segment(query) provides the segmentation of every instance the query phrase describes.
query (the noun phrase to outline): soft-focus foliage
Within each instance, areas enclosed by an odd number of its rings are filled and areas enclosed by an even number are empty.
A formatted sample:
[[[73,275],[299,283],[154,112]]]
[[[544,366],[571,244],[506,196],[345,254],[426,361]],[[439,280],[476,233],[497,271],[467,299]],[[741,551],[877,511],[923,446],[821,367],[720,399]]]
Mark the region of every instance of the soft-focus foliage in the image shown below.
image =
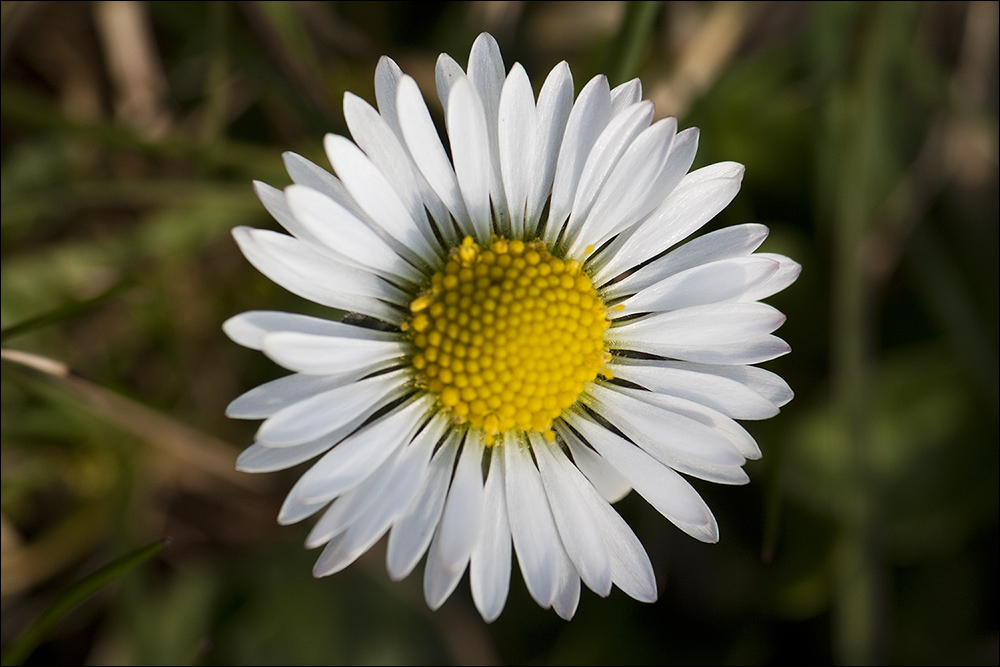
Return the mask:
[[[169,536],[169,546],[81,604],[51,630],[28,663],[420,663],[993,663],[998,661],[998,218],[998,3],[611,3],[607,2],[337,3],[4,2],[2,12],[0,327],[2,331],[2,640],[5,650],[80,579],[139,547]],[[251,179],[285,185],[281,153],[290,149],[322,164],[321,139],[326,132],[347,133],[340,104],[347,89],[373,102],[372,77],[379,54],[390,54],[433,98],[433,61],[442,50],[461,60],[483,29],[498,37],[507,65],[522,62],[535,83],[562,58],[570,63],[578,86],[600,71],[622,80],[638,75],[658,114],[703,129],[696,167],[726,159],[747,165],[742,192],[709,228],[753,221],[772,228],[763,250],[790,255],[805,267],[797,284],[769,301],[789,316],[782,332],[794,353],[766,365],[789,381],[798,397],[772,421],[746,424],[765,452],[744,488],[695,484],[719,518],[721,541],[711,546],[688,539],[633,494],[618,506],[649,551],[661,590],[659,603],[645,606],[616,591],[607,600],[585,595],[571,624],[537,608],[516,576],[504,616],[487,626],[473,609],[466,582],[437,613],[425,608],[418,576],[390,586],[378,546],[350,570],[316,581],[301,543],[309,526],[278,530],[273,518],[297,471],[258,478],[232,470],[238,449],[251,442],[255,424],[225,420],[223,407],[241,392],[281,373],[271,362],[226,340],[219,324],[237,312],[258,307],[332,315],[274,286],[244,261],[228,233],[233,225],[274,226],[252,192]]]

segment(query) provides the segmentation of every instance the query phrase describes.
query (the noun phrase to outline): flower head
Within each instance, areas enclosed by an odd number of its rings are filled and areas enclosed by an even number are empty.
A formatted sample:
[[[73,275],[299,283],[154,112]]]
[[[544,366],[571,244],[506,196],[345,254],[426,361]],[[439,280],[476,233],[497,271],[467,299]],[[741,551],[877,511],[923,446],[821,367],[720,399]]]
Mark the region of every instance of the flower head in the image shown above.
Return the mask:
[[[506,71],[494,38],[483,33],[472,47],[467,72],[445,54],[437,60],[437,90],[445,111],[449,157],[415,82],[385,57],[376,70],[377,109],[348,93],[343,106],[353,140],[328,134],[324,145],[336,176],[292,153],[284,156],[293,184],[282,192],[257,182],[256,190],[265,207],[290,234],[240,227],[233,234],[249,262],[274,281],[302,297],[350,313],[342,322],[271,311],[244,312],[224,324],[230,338],[262,352],[293,373],[249,391],[228,406],[230,417],[263,420],[254,443],[238,459],[240,470],[275,471],[321,456],[293,487],[279,512],[280,523],[293,523],[322,512],[306,541],[309,548],[324,546],[313,573],[323,577],[345,568],[388,532],[387,569],[394,580],[407,576],[426,552],[423,590],[432,609],[444,603],[468,568],[474,601],[485,620],[495,620],[507,600],[513,550],[530,595],[565,619],[574,615],[582,583],[602,597],[615,585],[637,600],[654,601],[657,593],[652,567],[641,543],[610,504],[634,489],[677,527],[701,541],[718,540],[715,517],[684,476],[733,485],[748,481],[741,465],[761,452],[736,419],[768,419],[793,396],[787,385],[771,372],[751,366],[790,350],[773,332],[785,317],[759,301],[794,282],[800,266],[783,256],[754,252],[768,234],[765,226],[750,224],[722,229],[678,245],[726,206],[739,189],[744,167],[724,162],[689,173],[699,136],[694,128],[678,132],[675,118],[653,122],[653,104],[642,100],[638,79],[611,90],[604,76],[594,77],[576,97],[567,63],[556,65],[536,96],[520,64]]]

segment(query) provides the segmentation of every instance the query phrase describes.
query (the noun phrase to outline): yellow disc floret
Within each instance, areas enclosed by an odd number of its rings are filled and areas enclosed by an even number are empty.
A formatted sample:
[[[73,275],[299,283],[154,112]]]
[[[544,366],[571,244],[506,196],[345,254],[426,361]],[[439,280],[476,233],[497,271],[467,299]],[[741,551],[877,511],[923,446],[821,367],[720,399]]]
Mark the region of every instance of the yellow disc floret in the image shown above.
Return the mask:
[[[418,383],[437,395],[442,408],[450,412],[457,423],[466,422],[491,436],[510,429],[539,432],[552,439],[551,422],[576,401],[586,383],[595,379],[610,358],[603,336],[609,324],[606,309],[591,280],[578,261],[555,258],[541,241],[495,240],[485,249],[467,237],[459,247],[453,248],[445,268],[432,276],[430,287],[411,302],[412,316],[407,327],[416,348],[411,364],[418,372]]]

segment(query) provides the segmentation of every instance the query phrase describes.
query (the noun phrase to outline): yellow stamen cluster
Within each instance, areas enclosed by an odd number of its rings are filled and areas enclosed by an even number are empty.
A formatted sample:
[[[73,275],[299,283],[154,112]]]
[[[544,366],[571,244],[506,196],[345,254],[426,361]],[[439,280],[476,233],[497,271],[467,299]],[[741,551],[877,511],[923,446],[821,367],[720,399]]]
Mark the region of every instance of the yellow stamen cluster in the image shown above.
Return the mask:
[[[445,268],[432,276],[430,287],[411,303],[412,317],[407,326],[416,348],[411,364],[419,371],[418,383],[437,395],[443,409],[451,412],[456,422],[466,422],[491,436],[510,429],[535,430],[553,439],[552,421],[575,402],[587,382],[594,380],[610,358],[603,337],[609,323],[604,305],[591,280],[576,260],[566,261],[552,256],[541,241],[494,240],[485,250],[469,238],[451,252]]]

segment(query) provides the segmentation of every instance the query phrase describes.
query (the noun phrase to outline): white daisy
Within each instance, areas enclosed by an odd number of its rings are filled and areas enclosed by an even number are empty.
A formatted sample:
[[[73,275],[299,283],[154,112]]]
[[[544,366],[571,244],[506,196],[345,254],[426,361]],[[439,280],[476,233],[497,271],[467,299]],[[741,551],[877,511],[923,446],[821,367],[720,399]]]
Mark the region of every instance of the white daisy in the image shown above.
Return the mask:
[[[348,93],[343,106],[353,140],[328,134],[324,145],[336,176],[293,153],[284,156],[293,184],[282,191],[255,183],[262,204],[291,235],[242,227],[232,232],[246,257],[261,272],[296,295],[351,313],[343,322],[270,311],[246,312],[225,322],[226,334],[294,372],[239,396],[228,408],[229,417],[265,420],[237,466],[252,473],[284,469],[322,455],[291,489],[278,517],[284,525],[321,513],[305,546],[324,547],[313,573],[322,577],[344,569],[388,532],[387,569],[393,580],[406,577],[425,553],[424,590],[430,608],[442,605],[468,568],[474,602],[487,622],[498,617],[508,596],[513,546],[526,587],[537,602],[567,620],[575,613],[582,583],[602,597],[615,585],[637,600],[651,602],[658,596],[653,570],[641,543],[610,504],[634,489],[681,530],[704,542],[718,540],[716,519],[685,476],[728,484],[746,483],[743,462],[761,456],[754,439],[734,420],[771,418],[793,395],[780,376],[752,366],[790,351],[773,333],[785,317],[759,301],[794,282],[800,266],[784,256],[754,252],[768,232],[756,223],[727,228],[678,245],[726,206],[739,189],[744,167],[722,162],[689,173],[699,136],[695,128],[679,132],[673,117],[653,123],[653,103],[642,100],[639,80],[611,89],[603,75],[590,80],[577,96],[565,61],[551,71],[536,98],[524,69],[516,63],[507,74],[495,39],[483,33],[472,47],[467,72],[446,54],[437,60],[437,91],[444,109],[449,147],[444,147],[416,83],[386,57],[376,69],[377,109]]]

